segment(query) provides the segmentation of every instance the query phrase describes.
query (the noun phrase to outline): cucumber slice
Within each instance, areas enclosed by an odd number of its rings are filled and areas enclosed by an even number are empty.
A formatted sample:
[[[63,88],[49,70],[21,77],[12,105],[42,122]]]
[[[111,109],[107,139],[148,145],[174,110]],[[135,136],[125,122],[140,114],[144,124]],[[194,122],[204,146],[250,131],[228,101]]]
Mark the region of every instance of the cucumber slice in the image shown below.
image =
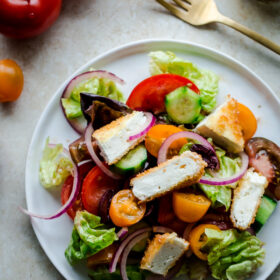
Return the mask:
[[[186,86],[177,89],[165,96],[165,105],[168,116],[176,123],[181,124],[189,124],[195,122],[198,117],[199,117],[201,109],[201,97]]]
[[[254,232],[259,232],[260,230],[267,221],[272,214],[275,209],[277,205],[277,202],[269,197],[265,195],[262,198],[261,203],[256,215],[255,221],[252,227],[256,231]]]
[[[112,165],[113,170],[118,173],[120,174],[127,175],[132,175],[137,173],[143,169],[147,160],[147,151],[144,145],[142,144],[141,144],[129,152],[119,161],[116,164]]]

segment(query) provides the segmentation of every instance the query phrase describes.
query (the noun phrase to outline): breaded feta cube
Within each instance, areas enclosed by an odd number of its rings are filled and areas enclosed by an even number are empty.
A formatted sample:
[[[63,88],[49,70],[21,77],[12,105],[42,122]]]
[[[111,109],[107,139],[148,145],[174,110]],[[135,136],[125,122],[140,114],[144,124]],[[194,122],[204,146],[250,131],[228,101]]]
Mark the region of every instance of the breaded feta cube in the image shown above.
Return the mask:
[[[234,191],[234,195],[231,210],[230,218],[234,226],[239,229],[244,230],[246,229],[253,223],[263,195],[266,187],[268,186],[268,182],[266,178],[258,173],[253,171],[253,169],[249,169],[244,176],[240,181],[237,188]]]
[[[179,259],[189,247],[189,243],[185,240],[178,237],[176,233],[166,233],[162,235],[156,235],[147,248],[144,256],[142,259],[140,268],[143,269],[148,270],[156,274],[165,275],[167,274],[169,269],[173,267]]]
[[[145,129],[147,125],[147,118],[143,112],[138,111],[134,111],[134,112],[125,116],[121,117],[107,125],[100,128],[93,133],[93,138],[96,140],[97,144],[101,151],[101,153],[107,163],[107,164],[111,165],[117,162],[127,153],[137,145],[145,139],[145,135],[137,139],[133,140],[129,140],[129,137],[135,135],[139,133]]]
[[[147,170],[139,174],[131,180],[132,191],[135,196],[141,201],[149,201],[166,194],[171,191],[192,185],[198,182],[204,173],[204,169],[207,165],[199,154],[187,151],[182,154],[174,157],[162,163],[158,166]]]
[[[238,102],[234,99],[229,96],[226,102],[218,107],[215,111],[208,116],[202,121],[201,121],[195,129],[195,133],[196,132],[207,138],[212,138],[215,143],[225,149],[229,152],[236,153],[243,151],[244,147],[244,140],[242,132],[242,128],[238,118],[239,111],[238,110]]]

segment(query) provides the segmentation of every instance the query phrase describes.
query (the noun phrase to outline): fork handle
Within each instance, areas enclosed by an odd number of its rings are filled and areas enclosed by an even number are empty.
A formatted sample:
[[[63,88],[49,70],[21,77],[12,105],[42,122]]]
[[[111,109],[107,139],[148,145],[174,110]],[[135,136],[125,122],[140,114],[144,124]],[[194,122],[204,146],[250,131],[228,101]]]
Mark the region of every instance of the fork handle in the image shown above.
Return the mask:
[[[280,54],[280,45],[277,44],[268,39],[254,31],[244,26],[225,16],[221,15],[220,15],[217,20],[217,21],[226,25],[240,32],[263,45],[264,46],[277,53],[278,54]]]

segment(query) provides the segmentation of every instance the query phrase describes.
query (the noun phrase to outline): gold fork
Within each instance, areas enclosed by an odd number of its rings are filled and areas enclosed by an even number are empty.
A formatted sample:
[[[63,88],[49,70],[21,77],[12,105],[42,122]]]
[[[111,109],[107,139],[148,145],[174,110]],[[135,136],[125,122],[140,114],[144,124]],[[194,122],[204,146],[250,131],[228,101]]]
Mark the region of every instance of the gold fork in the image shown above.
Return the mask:
[[[172,0],[177,4],[175,5],[170,3],[164,0],[155,0],[167,9],[173,14],[177,17],[186,22],[196,26],[204,25],[209,23],[216,22],[222,23],[237,30],[266,47],[270,49],[280,55],[280,46],[261,35],[254,31],[244,26],[221,14],[218,10],[214,0]]]

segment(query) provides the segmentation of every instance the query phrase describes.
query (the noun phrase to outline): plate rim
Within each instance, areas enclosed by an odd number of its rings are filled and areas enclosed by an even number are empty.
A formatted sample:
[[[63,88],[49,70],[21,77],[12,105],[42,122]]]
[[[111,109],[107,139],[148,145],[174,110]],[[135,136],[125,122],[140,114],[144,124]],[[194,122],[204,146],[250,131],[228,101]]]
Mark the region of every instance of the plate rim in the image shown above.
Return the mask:
[[[31,203],[28,194],[28,181],[29,175],[28,171],[31,160],[32,148],[34,145],[35,139],[39,129],[48,112],[67,84],[72,78],[86,69],[95,63],[107,57],[126,50],[127,49],[131,49],[139,47],[143,50],[146,44],[148,49],[153,43],[171,44],[186,45],[186,51],[190,48],[195,48],[200,53],[213,56],[215,58],[225,58],[227,62],[231,62],[240,69],[248,73],[264,87],[274,99],[280,108],[280,99],[268,84],[268,83],[247,66],[238,60],[223,52],[204,45],[203,44],[195,43],[185,40],[181,40],[165,38],[157,38],[153,39],[144,39],[130,42],[110,49],[90,59],[89,61],[82,65],[62,82],[45,106],[34,128],[26,156],[25,167],[25,197],[27,209],[30,210],[30,205]],[[53,262],[51,254],[46,248],[44,242],[36,228],[33,222],[34,218],[31,218],[31,225],[38,241],[41,247],[51,263],[61,275],[67,279],[66,276],[61,268],[57,263]],[[273,269],[266,270],[264,274],[265,279],[275,270],[280,261],[280,254],[277,264]]]

